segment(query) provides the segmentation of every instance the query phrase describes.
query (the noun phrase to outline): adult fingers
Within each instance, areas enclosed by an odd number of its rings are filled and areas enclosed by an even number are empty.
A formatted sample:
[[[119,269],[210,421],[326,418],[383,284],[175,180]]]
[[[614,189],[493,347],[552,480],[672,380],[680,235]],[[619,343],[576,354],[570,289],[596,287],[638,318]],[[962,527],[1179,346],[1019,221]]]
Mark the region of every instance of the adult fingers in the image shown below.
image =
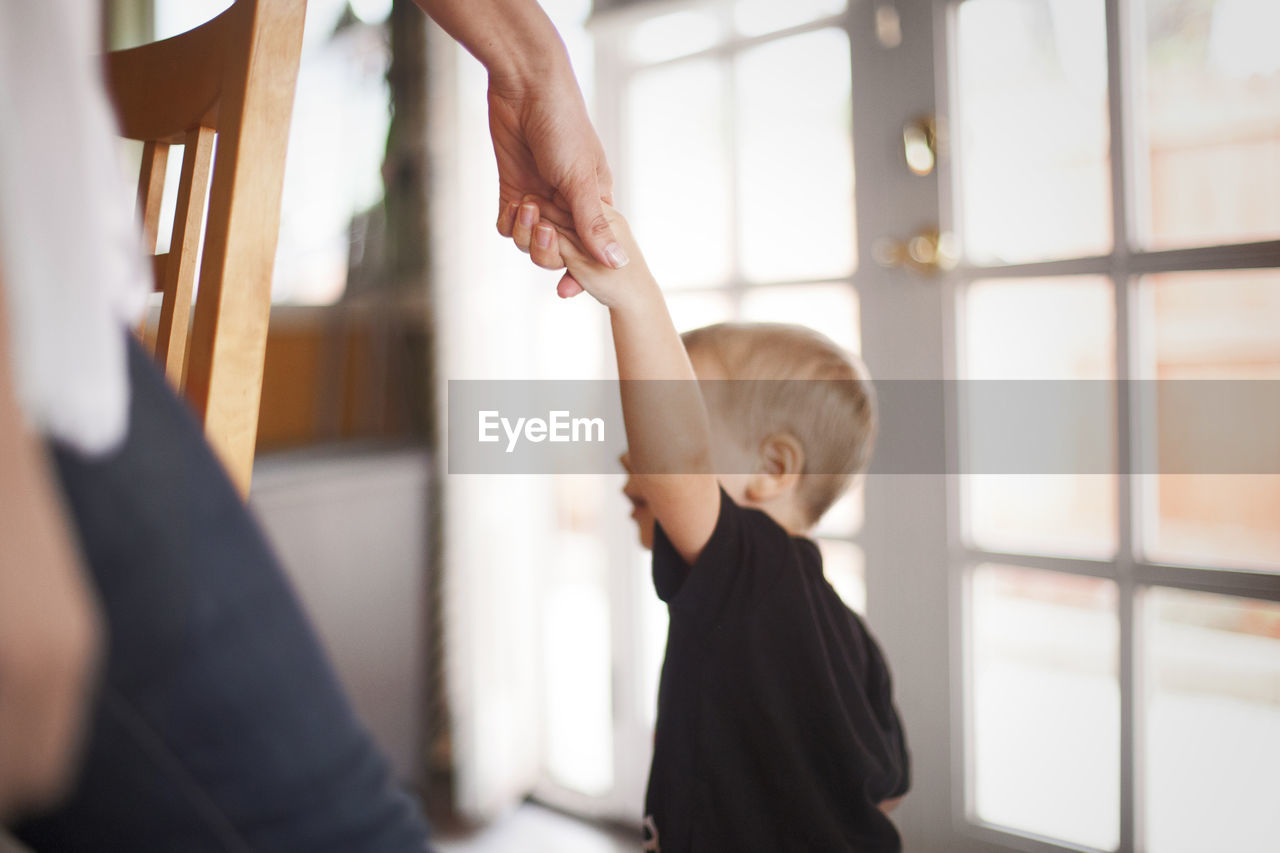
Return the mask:
[[[558,250],[562,259],[567,264],[573,263],[597,265],[597,261],[591,257],[580,236],[571,228],[563,228],[557,227]]]
[[[530,249],[531,259],[536,265],[545,269],[554,270],[564,268],[565,263],[561,256],[559,249],[559,242],[555,228],[550,223],[540,222],[534,227]]]
[[[571,230],[575,227],[572,214],[567,200],[557,192],[551,200],[528,194],[523,200],[527,202],[533,200],[538,204],[541,219],[550,223],[563,230]]]
[[[519,208],[519,202],[513,201],[509,203],[504,203],[500,198],[500,210],[496,225],[498,231],[504,238],[512,238],[513,228]]]
[[[615,237],[605,215],[595,173],[572,180],[567,186],[561,187],[560,191],[567,200],[572,210],[575,229],[589,253],[601,263],[616,269],[625,266],[629,260],[625,251]]]
[[[533,229],[539,218],[538,206],[530,202],[526,202],[519,205],[512,230],[512,238],[516,245],[525,253],[530,253]]]

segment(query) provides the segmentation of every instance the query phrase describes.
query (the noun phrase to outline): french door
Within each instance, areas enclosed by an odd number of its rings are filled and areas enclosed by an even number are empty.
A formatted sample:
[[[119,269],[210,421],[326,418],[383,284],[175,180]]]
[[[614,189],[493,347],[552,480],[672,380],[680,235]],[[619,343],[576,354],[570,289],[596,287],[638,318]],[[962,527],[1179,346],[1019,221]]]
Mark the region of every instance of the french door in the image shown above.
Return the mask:
[[[938,451],[936,464],[868,476],[861,494],[832,513],[819,531],[830,578],[885,646],[911,745],[915,782],[895,817],[909,850],[1261,851],[1274,848],[1280,823],[1280,473],[1275,383],[1280,376],[1280,63],[1267,38],[1280,6],[1267,0],[692,0],[596,4],[594,22],[596,118],[617,176],[617,192],[682,328],[731,318],[806,322],[861,353],[877,380],[922,380],[944,400],[941,408],[887,412],[885,421]],[[596,776],[553,771],[541,795],[572,808],[634,819],[641,801],[665,625],[624,518],[599,535],[612,571],[598,580],[611,691],[600,690],[609,765]],[[1071,465],[1002,469],[999,440],[1019,433],[977,394],[1009,379],[1036,399],[1083,389],[1088,409],[1057,403],[1058,420],[1032,411]],[[1188,442],[1224,426],[1248,461],[1222,469],[1187,464]],[[582,726],[566,726],[564,743],[582,743]]]
[[[1280,208],[1274,200],[1280,157],[1280,63],[1252,32],[1277,14],[1274,4],[1213,0],[901,0],[854,5],[850,12],[859,257],[880,260],[858,267],[863,354],[878,378],[945,379],[946,418],[926,426],[959,474],[868,477],[865,536],[868,619],[887,648],[912,744],[915,786],[897,816],[910,850],[1270,850],[1280,835],[1280,776],[1280,482],[1274,462],[1279,431],[1274,408],[1213,410],[1224,393],[1274,400],[1280,360]],[[1010,473],[969,467],[993,422],[972,400],[989,379],[1090,387],[1101,405],[1076,413],[1090,422],[1064,425],[1056,437],[1111,464]],[[1259,451],[1254,466],[1186,467],[1199,423]]]

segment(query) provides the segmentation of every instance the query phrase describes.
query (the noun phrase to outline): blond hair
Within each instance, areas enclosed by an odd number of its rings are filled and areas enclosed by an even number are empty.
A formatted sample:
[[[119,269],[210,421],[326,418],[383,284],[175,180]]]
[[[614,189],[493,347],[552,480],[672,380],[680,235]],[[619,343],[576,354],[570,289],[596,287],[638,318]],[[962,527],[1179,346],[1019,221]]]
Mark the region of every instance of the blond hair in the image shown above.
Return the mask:
[[[869,463],[877,427],[874,393],[864,364],[823,335],[803,326],[772,323],[721,323],[692,330],[681,335],[687,350],[717,359],[726,376],[724,394],[713,390],[705,394],[710,411],[749,448],[780,432],[792,435],[804,450],[804,461],[798,495],[809,522],[815,524]]]

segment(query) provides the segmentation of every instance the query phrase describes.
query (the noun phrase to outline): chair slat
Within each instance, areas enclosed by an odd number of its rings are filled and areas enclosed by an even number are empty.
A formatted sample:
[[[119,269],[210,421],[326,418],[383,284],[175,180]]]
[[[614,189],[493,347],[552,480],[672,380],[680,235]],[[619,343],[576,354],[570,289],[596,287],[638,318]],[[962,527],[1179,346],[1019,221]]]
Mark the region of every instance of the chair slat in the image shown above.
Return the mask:
[[[167,253],[151,255],[153,274],[153,290],[158,293],[163,292],[163,283],[165,272],[165,268],[168,262],[169,254]]]
[[[157,332],[156,357],[163,364],[167,377],[177,387],[181,386],[187,349],[192,294],[196,276],[201,227],[211,167],[215,133],[208,127],[196,127],[187,133],[184,142],[184,154],[178,192],[173,235],[162,278],[162,303]]]
[[[145,240],[144,249],[147,253],[154,253],[157,247],[158,231],[169,149],[169,143],[148,140],[144,146],[139,177],[138,194],[138,207]]]

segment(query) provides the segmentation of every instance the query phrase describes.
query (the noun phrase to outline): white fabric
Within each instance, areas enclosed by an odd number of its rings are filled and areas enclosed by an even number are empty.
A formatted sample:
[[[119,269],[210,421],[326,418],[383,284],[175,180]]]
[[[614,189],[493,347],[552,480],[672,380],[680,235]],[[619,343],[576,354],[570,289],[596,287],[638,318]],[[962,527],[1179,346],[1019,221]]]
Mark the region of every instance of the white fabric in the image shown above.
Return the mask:
[[[141,241],[117,158],[114,116],[105,93],[100,73],[98,3],[77,0],[0,0],[0,270],[9,316],[12,364],[18,401],[33,427],[89,453],[107,452],[123,438],[127,425],[128,391],[123,328],[140,318],[150,287],[148,267],[142,262]]]

